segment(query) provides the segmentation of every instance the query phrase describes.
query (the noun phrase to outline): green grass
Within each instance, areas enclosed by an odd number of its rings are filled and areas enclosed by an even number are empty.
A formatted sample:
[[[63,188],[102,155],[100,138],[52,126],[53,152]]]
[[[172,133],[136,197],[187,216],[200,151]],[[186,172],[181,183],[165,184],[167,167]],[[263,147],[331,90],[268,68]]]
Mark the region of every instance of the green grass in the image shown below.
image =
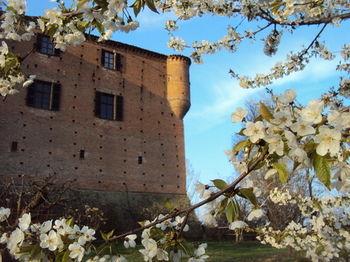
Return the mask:
[[[298,261],[298,257],[294,255],[289,254],[288,250],[282,249],[276,249],[272,247],[267,245],[263,245],[257,242],[249,242],[235,243],[227,241],[225,242],[208,242],[208,246],[207,253],[210,257],[209,261],[214,262],[228,262],[235,261],[239,262],[254,261]]]
[[[228,241],[209,241],[208,244],[207,253],[210,257],[209,262],[243,262],[254,261],[269,262],[276,261],[280,262],[295,261],[307,261],[302,259],[300,257],[291,253],[284,249],[276,249],[271,247],[267,245],[263,245],[257,242],[248,242],[236,243]],[[139,262],[143,261],[142,257],[138,254],[133,253],[127,256],[128,260],[134,262]]]

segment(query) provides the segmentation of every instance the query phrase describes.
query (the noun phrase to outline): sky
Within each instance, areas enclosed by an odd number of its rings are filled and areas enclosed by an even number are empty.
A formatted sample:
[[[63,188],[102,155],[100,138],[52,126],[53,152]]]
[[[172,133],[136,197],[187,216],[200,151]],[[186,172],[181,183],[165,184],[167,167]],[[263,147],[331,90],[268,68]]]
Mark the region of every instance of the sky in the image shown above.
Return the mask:
[[[240,126],[231,122],[231,114],[238,106],[244,106],[247,102],[255,101],[265,95],[264,88],[246,90],[239,87],[238,83],[228,75],[228,71],[232,69],[239,74],[253,76],[257,73],[268,72],[269,68],[277,62],[282,61],[290,51],[296,51],[310,43],[320,28],[314,27],[304,27],[293,34],[285,33],[282,37],[281,44],[275,56],[271,57],[264,55],[262,40],[264,33],[258,35],[256,42],[246,41],[241,45],[236,53],[230,53],[223,51],[213,55],[205,56],[203,64],[192,64],[190,70],[191,92],[191,107],[184,120],[185,142],[185,152],[186,158],[195,176],[191,181],[197,180],[206,183],[215,178],[230,179],[235,175],[235,171],[229,162],[225,152],[232,147],[234,133],[238,131]],[[337,59],[331,62],[320,59],[313,59],[304,71],[293,74],[277,82],[271,86],[276,94],[293,87],[298,93],[297,101],[305,104],[309,99],[315,99],[330,87],[336,85],[340,75],[335,70]],[[177,53],[167,47],[169,36],[164,26],[166,20],[173,18],[171,13],[161,15],[144,10],[139,16],[140,28],[130,33],[115,33],[111,39],[165,54],[172,54]],[[182,37],[189,43],[195,40],[212,40],[219,39],[223,36],[228,25],[237,25],[240,21],[236,19],[210,16],[204,16],[179,23],[180,29],[175,34]],[[350,37],[349,31],[350,23],[346,23],[340,27],[328,26],[322,35],[321,40],[326,40],[331,51],[338,55],[341,47],[345,43],[349,43]],[[40,15],[46,9],[55,5],[51,1],[28,0],[28,15]],[[257,24],[243,24],[241,30],[256,29]],[[186,50],[181,54],[189,56],[191,50]]]

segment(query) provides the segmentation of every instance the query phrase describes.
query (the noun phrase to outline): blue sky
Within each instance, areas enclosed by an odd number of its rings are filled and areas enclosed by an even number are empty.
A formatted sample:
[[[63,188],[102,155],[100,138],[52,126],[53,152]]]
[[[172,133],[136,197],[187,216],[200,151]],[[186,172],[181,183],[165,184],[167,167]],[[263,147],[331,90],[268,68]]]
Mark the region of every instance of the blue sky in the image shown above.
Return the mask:
[[[228,72],[231,67],[235,72],[252,76],[258,72],[267,72],[274,63],[283,59],[289,51],[301,49],[302,45],[306,46],[311,42],[317,31],[317,27],[306,27],[297,31],[292,35],[288,33],[283,35],[281,45],[276,55],[272,57],[264,56],[262,40],[264,34],[258,35],[256,42],[247,41],[242,44],[237,52],[233,54],[224,51],[214,55],[204,57],[204,65],[191,64],[191,108],[185,118],[185,134],[186,156],[199,180],[205,183],[214,178],[228,178],[233,176],[234,171],[224,152],[230,149],[234,132],[240,127],[231,123],[230,116],[236,107],[244,105],[247,101],[255,100],[264,95],[264,89],[246,90],[239,88],[238,83],[229,76]],[[337,60],[330,62],[315,58],[304,71],[291,75],[272,86],[277,93],[289,88],[295,88],[298,93],[298,100],[304,104],[311,98],[316,98],[329,87],[336,84],[339,76],[335,71]],[[112,39],[135,45],[158,52],[171,55],[175,52],[167,47],[168,34],[164,27],[164,23],[172,14],[160,15],[146,11],[141,14],[138,19],[141,25],[139,29],[128,34],[122,33],[115,33]],[[181,36],[189,42],[204,39],[213,40],[221,38],[225,33],[227,25],[237,25],[239,21],[235,19],[228,19],[220,17],[205,16],[180,23],[181,28],[176,34]],[[349,22],[340,27],[329,26],[325,31],[321,39],[327,39],[331,51],[339,51],[342,44],[350,42]],[[40,1],[41,5],[32,3],[38,1],[28,1],[28,15],[40,15],[47,7],[55,5],[47,1]],[[243,24],[241,29],[256,29],[256,24]],[[185,55],[190,53],[185,51]]]

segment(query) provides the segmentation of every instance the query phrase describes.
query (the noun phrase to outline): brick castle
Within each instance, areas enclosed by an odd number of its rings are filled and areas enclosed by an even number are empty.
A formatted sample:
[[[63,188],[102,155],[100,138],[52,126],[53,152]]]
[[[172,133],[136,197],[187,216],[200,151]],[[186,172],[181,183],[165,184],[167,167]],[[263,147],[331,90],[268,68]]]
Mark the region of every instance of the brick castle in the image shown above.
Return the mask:
[[[183,119],[190,106],[189,70],[190,60],[186,57],[175,55],[167,56],[133,46],[113,41],[98,43],[94,36],[88,36],[86,42],[76,47],[69,47],[63,53],[55,49],[49,38],[43,35],[39,35],[30,42],[8,43],[11,50],[23,56],[28,55],[23,64],[23,70],[28,75],[36,75],[36,80],[29,88],[20,90],[19,94],[7,97],[5,101],[0,101],[0,154],[1,176],[34,175],[43,175],[52,174],[62,179],[74,179],[76,188],[97,192],[108,192],[110,200],[119,192],[130,192],[136,201],[150,195],[184,196],[186,189],[186,179],[184,147]]]

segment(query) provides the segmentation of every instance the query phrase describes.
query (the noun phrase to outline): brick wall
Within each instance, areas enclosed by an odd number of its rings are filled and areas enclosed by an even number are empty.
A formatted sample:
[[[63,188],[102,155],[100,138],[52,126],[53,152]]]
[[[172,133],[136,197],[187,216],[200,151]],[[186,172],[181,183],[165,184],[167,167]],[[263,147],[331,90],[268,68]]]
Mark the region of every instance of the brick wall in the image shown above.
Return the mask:
[[[56,112],[28,107],[25,103],[27,90],[22,89],[19,94],[7,97],[5,101],[0,103],[0,162],[1,168],[0,175],[5,176],[24,174],[37,175],[55,174],[63,179],[76,179],[77,188],[95,190],[185,194],[185,168],[184,143],[182,116],[188,111],[189,103],[188,59],[179,56],[169,57],[134,47],[110,41],[103,44],[96,43],[93,39],[89,39],[83,45],[69,48],[58,56],[48,56],[34,51],[24,62],[22,67],[26,73],[37,75],[37,79],[61,83],[61,97],[60,110]],[[120,122],[96,118],[94,114],[94,99],[96,90],[124,97],[124,120]],[[101,65],[101,48],[122,54],[122,72],[105,69]],[[186,107],[181,114],[177,114],[179,105],[170,105],[168,97],[168,88],[172,78],[179,82],[179,90],[177,100]],[[28,53],[34,46],[34,41],[26,43],[10,43],[9,45],[14,51],[23,55]],[[184,78],[168,74],[169,60],[174,60]],[[11,152],[12,141],[18,142],[18,152]],[[80,150],[85,150],[85,159],[80,159],[79,154]],[[142,164],[138,164],[138,156],[142,156]],[[171,89],[178,88],[173,83]],[[171,74],[177,73],[172,69]]]

